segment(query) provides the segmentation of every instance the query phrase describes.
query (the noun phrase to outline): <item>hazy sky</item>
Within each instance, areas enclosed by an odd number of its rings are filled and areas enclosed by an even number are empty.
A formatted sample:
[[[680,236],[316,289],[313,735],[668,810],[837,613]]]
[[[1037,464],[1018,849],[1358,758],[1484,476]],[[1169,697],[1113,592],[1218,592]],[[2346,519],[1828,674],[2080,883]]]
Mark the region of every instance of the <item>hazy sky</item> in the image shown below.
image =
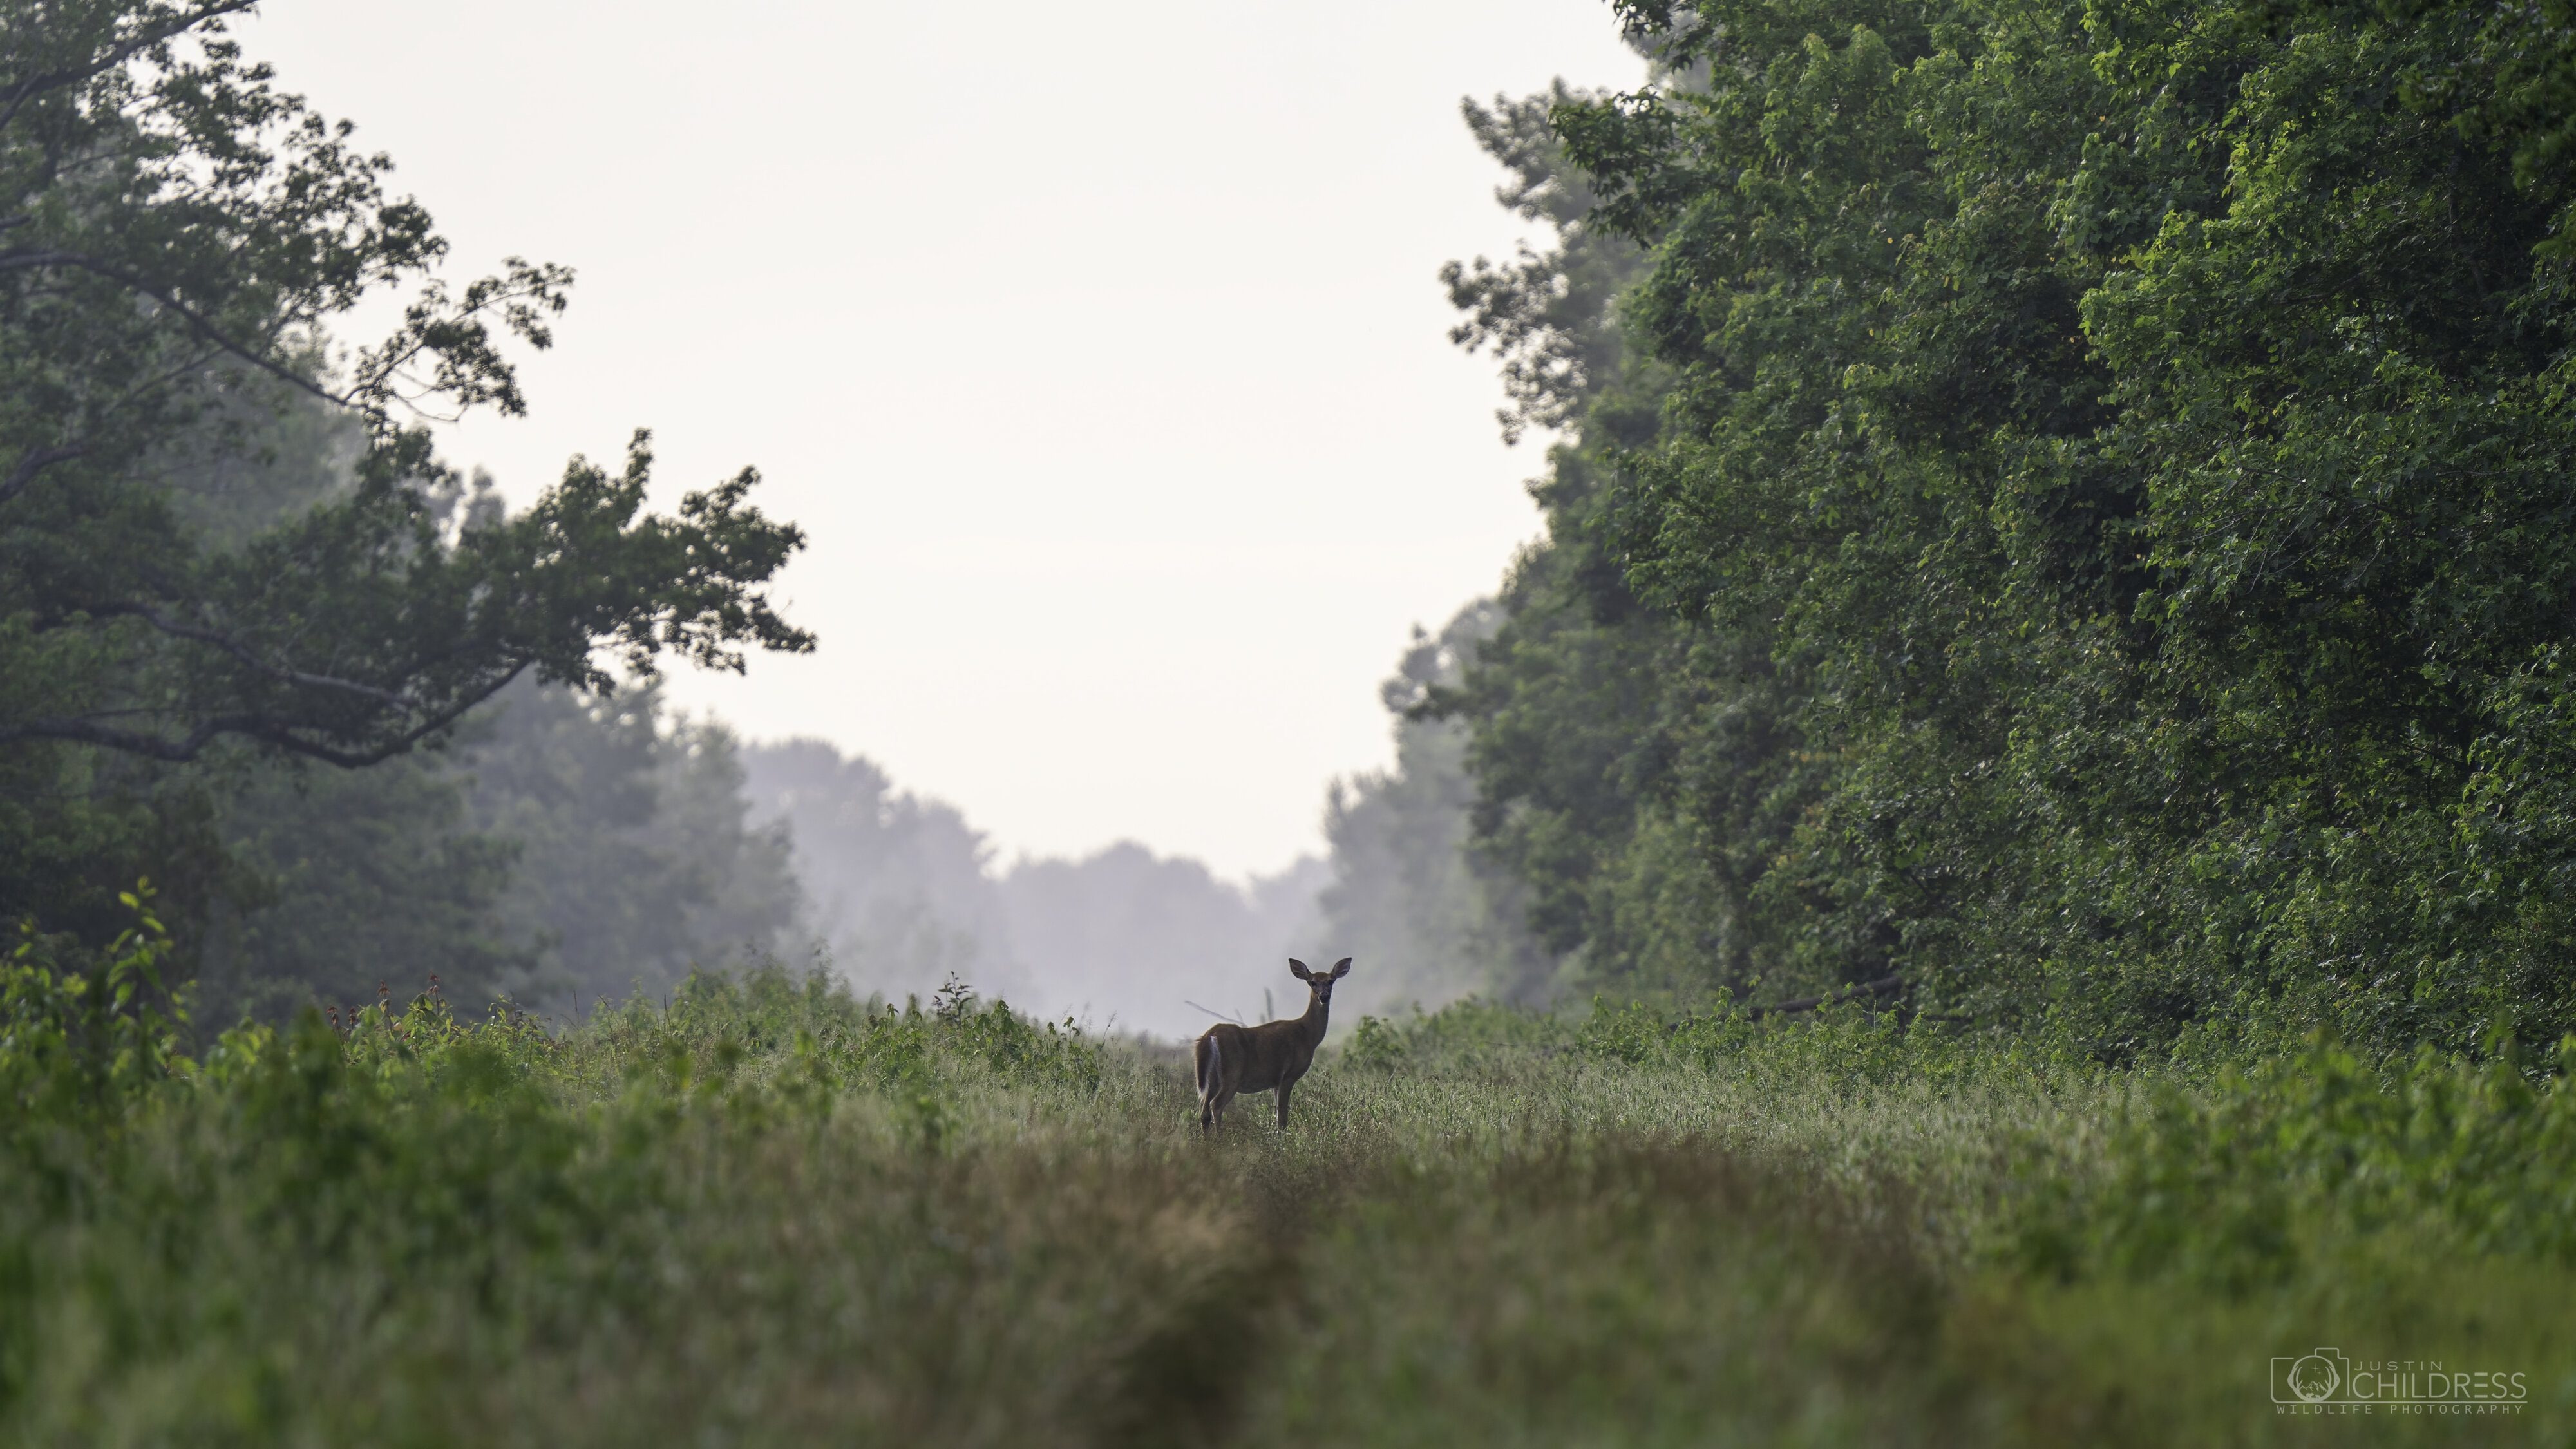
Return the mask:
[[[751,462],[764,471],[763,507],[805,525],[812,544],[784,580],[791,616],[823,639],[808,659],[756,658],[747,678],[677,673],[674,694],[759,738],[814,734],[879,760],[902,786],[950,799],[1009,853],[1079,853],[1125,838],[1241,875],[1318,848],[1325,781],[1389,757],[1377,689],[1408,636],[1493,585],[1537,518],[1519,484],[1541,460],[1497,440],[1493,364],[1453,350],[1436,267],[1448,257],[1505,253],[1527,227],[1492,203],[1497,173],[1458,120],[1458,97],[1638,79],[1601,0],[1196,0],[1192,3],[663,4],[661,0],[455,0],[440,6],[273,0],[237,33],[325,113],[354,120],[453,240],[459,280],[512,253],[573,264],[581,276],[555,350],[527,366],[532,417],[466,425],[449,444],[523,501],[576,451],[613,460],[636,425],[655,429],[664,501]]]

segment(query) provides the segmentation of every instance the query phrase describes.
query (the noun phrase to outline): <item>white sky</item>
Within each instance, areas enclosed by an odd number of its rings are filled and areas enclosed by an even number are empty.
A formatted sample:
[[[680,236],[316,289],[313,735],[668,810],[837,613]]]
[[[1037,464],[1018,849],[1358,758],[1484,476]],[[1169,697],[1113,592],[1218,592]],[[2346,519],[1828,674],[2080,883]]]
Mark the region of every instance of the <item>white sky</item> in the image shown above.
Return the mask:
[[[573,264],[581,276],[554,350],[526,366],[531,418],[468,423],[448,445],[523,502],[576,451],[613,462],[633,426],[655,429],[661,501],[755,463],[763,508],[804,525],[812,544],[783,580],[791,618],[822,636],[810,658],[756,657],[747,678],[674,671],[674,695],[759,739],[814,734],[880,761],[904,787],[952,800],[1008,854],[1075,854],[1126,838],[1240,876],[1318,849],[1325,782],[1390,756],[1377,690],[1409,634],[1491,588],[1537,518],[1520,486],[1540,454],[1498,442],[1493,363],[1455,351],[1435,270],[1445,258],[1504,253],[1528,228],[1491,201],[1499,175],[1457,118],[1458,97],[1639,79],[1601,0],[1130,0],[1126,4],[764,3],[722,8],[657,0],[452,0],[440,5],[273,0],[236,34],[327,115],[352,119],[453,240],[459,282],[512,253]]]

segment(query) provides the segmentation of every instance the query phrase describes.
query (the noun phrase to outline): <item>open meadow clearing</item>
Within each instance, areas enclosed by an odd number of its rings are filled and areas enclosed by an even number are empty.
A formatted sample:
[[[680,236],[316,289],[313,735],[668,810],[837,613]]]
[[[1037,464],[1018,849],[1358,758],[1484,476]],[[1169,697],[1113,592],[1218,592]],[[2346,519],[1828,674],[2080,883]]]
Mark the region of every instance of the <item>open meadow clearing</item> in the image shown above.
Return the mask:
[[[2517,1075],[2423,1059],[2377,1069],[2317,1051],[2293,1078],[2066,1068],[1857,1015],[1764,1026],[1627,1011],[1558,1019],[1476,1005],[1346,1030],[1306,1084],[1285,1133],[1248,1097],[1220,1141],[1200,1141],[1188,1068],[1175,1050],[1093,1040],[954,995],[905,1012],[773,969],[598,1014],[560,1037],[520,1018],[461,1028],[433,996],[388,1018],[240,1032],[163,1080],[139,1084],[83,1047],[76,1001],[48,1046],[25,993],[0,1069],[47,1112],[12,1123],[0,1214],[0,1438],[25,1445],[1063,1443],[1435,1444],[2563,1443],[2576,1416],[2564,1098]],[[2324,1343],[2349,1356],[2516,1374],[2511,1415],[2276,1413],[2270,1360]]]

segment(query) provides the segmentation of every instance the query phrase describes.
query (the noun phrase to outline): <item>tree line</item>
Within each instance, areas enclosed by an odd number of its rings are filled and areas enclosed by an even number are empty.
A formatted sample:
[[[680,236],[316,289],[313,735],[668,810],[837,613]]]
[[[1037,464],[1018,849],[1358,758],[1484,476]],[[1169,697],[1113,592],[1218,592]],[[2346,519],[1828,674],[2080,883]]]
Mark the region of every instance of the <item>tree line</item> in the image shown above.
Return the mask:
[[[2472,1045],[2499,1026],[2548,1040],[2576,1025],[2576,656],[2576,423],[2568,406],[2576,48],[2563,6],[2137,0],[2041,5],[1620,0],[1617,14],[1653,72],[1632,94],[1556,93],[1469,111],[1480,138],[1513,175],[1501,199],[1554,230],[1550,249],[1448,271],[1463,342],[1500,355],[1511,400],[1505,428],[1557,428],[1536,493],[1548,531],[1506,577],[1494,632],[1415,712],[1463,730],[1475,855],[1526,899],[1529,926],[1582,979],[1625,993],[1777,999],[1897,976],[1907,1011],[2052,1033],[2112,1061],[2168,1046],[2185,1032],[2323,1024],[2360,1041]]]
[[[451,288],[429,213],[227,38],[233,0],[96,0],[7,11],[0,123],[0,902],[33,948],[113,938],[147,878],[205,992],[260,1012],[438,969],[458,994],[648,989],[733,948],[838,938],[894,981],[962,965],[1010,979],[1036,959],[994,942],[1111,938],[1041,901],[1207,900],[1208,951],[1310,930],[1381,966],[1390,997],[1612,995],[1775,1002],[1895,979],[1900,1011],[2057,1035],[2115,1061],[2201,1031],[2325,1024],[2358,1041],[2471,1045],[2499,1027],[2548,1038],[2576,1025],[2576,732],[2571,732],[2568,160],[2576,73],[2564,8],[2292,1],[1617,5],[1650,79],[1625,95],[1556,90],[1466,110],[1544,246],[1444,271],[1461,343],[1501,362],[1506,437],[1544,437],[1543,534],[1486,599],[1410,647],[1386,689],[1398,758],[1325,802],[1333,858],[1311,911],[1115,853],[1004,890],[963,817],[819,746],[747,750],[717,723],[669,717],[650,682],[665,658],[738,669],[750,650],[812,647],[767,596],[802,533],[759,512],[749,470],[651,514],[644,435],[611,467],[580,459],[521,512],[435,453],[428,424],[473,408],[524,409],[511,354],[549,343],[572,274],[530,262]],[[352,348],[326,328],[384,286],[413,298],[390,337]],[[1077,975],[1115,976],[1117,950],[1086,947]]]

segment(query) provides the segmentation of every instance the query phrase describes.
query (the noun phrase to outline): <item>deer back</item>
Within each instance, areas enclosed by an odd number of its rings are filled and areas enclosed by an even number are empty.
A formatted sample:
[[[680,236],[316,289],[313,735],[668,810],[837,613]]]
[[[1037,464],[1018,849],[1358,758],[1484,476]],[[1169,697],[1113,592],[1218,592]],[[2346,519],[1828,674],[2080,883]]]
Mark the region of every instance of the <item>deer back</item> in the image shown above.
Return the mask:
[[[1256,1092],[1275,1088],[1282,1081],[1304,1076],[1320,1043],[1308,1034],[1306,1023],[1293,1018],[1250,1027],[1226,1024],[1213,1027],[1205,1034],[1219,1043],[1221,1068],[1226,1085],[1236,1092]]]

